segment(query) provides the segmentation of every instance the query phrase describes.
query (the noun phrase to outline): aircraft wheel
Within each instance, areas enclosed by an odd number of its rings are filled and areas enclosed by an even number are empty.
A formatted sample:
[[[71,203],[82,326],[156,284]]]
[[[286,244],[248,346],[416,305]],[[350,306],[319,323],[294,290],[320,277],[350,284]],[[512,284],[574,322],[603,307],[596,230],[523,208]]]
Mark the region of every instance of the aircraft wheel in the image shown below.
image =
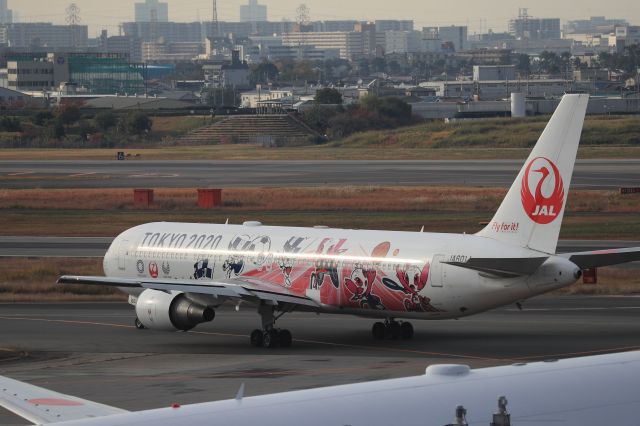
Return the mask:
[[[402,339],[407,340],[413,339],[414,331],[412,324],[409,322],[403,322],[400,327],[401,335]]]
[[[389,324],[388,327],[389,332],[391,339],[396,340],[401,336],[401,327],[399,323],[394,321]]]
[[[136,328],[141,330],[146,328],[136,316],[134,323]]]
[[[258,347],[262,346],[263,342],[263,334],[262,330],[256,329],[254,330],[253,330],[250,336],[250,341],[252,346],[257,347]]]
[[[292,336],[289,330],[284,329],[279,331],[279,335],[278,337],[279,343],[281,347],[290,347],[292,343]]]
[[[374,339],[378,340],[382,340],[385,338],[385,334],[386,328],[383,322],[375,322],[373,325],[372,330],[372,334]]]
[[[277,344],[277,332],[274,330],[264,331],[263,336],[262,343],[263,347],[267,348],[271,348],[276,346]]]

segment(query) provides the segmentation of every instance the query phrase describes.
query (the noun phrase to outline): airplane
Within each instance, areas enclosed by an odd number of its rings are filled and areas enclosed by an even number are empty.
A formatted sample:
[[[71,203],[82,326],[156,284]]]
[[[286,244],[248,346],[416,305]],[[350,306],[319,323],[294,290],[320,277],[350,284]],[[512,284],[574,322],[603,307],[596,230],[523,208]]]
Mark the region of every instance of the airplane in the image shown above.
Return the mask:
[[[541,424],[559,424],[567,426],[637,426],[640,409],[640,395],[637,391],[640,380],[640,351],[474,369],[458,364],[431,365],[419,376],[301,390],[245,398],[245,385],[241,385],[234,399],[186,405],[174,404],[165,408],[132,412],[63,394],[0,376],[0,405],[35,424],[48,424],[54,426],[162,426],[192,424],[237,426],[260,425],[294,426],[303,422],[308,426],[334,426],[351,425],[386,426],[395,424],[407,426],[460,426],[475,425],[510,426],[537,426]]]
[[[186,332],[199,324],[214,320],[216,308],[226,302],[236,303],[236,310],[244,303],[254,306],[260,316],[260,326],[250,334],[251,345],[264,347],[291,346],[291,331],[275,327],[277,319],[293,310],[354,315],[379,319],[371,326],[374,339],[410,339],[414,335],[410,319],[437,320],[456,319],[514,303],[573,284],[580,277],[584,269],[640,260],[640,247],[564,254],[555,254],[589,95],[569,94],[564,96],[491,221],[475,235],[435,233],[264,226],[259,222],[246,222],[242,224],[149,223],[131,228],[118,235],[106,253],[103,264],[105,276],[61,276],[58,283],[116,286],[129,294],[129,302],[135,306],[137,328]]]

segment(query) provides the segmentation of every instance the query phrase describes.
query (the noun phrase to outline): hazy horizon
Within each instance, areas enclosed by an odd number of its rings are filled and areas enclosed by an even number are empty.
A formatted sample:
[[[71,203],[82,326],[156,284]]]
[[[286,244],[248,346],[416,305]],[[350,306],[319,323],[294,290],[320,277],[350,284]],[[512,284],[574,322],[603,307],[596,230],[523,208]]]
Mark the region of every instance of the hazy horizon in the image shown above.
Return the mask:
[[[528,7],[530,16],[544,18],[559,18],[564,21],[572,19],[587,19],[591,16],[602,16],[627,19],[632,24],[640,24],[640,2],[628,0],[607,4],[594,0],[582,0],[579,10],[570,2],[539,0],[530,4],[515,5],[507,0],[495,0],[491,2],[481,2],[469,0],[460,0],[455,5],[445,2],[425,5],[421,0],[400,0],[390,4],[379,1],[374,3],[357,0],[347,2],[336,0],[304,0],[293,3],[285,0],[262,0],[258,3],[268,5],[268,17],[269,21],[295,20],[295,9],[303,2],[309,7],[311,20],[328,20],[351,19],[365,20],[386,19],[414,19],[416,29],[426,26],[469,25],[469,34],[490,29],[504,31],[510,18],[517,16],[519,7]],[[134,0],[112,0],[107,3],[96,0],[74,0],[80,9],[82,23],[88,25],[91,37],[97,35],[101,29],[108,29],[111,34],[117,33],[119,23],[134,20]],[[57,24],[65,24],[65,10],[73,0],[8,0],[9,6],[18,16],[18,22],[53,22]],[[165,0],[169,5],[169,20],[186,22],[211,20],[212,0],[190,0],[186,6],[180,0]],[[222,21],[239,21],[239,5],[248,3],[248,0],[218,0],[218,19]]]

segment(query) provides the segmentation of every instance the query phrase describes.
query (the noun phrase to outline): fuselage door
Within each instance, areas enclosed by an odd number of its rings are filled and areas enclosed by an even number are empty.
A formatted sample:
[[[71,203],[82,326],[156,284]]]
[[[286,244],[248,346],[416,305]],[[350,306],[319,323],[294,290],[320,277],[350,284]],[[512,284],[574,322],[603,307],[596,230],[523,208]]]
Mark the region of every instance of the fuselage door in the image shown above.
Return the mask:
[[[438,254],[433,257],[430,267],[429,279],[432,287],[443,287],[445,279],[445,265],[440,262],[446,257],[442,254]]]
[[[118,259],[118,269],[123,270],[123,272],[126,268],[126,258],[129,254],[129,241],[124,239],[119,242],[117,255]]]

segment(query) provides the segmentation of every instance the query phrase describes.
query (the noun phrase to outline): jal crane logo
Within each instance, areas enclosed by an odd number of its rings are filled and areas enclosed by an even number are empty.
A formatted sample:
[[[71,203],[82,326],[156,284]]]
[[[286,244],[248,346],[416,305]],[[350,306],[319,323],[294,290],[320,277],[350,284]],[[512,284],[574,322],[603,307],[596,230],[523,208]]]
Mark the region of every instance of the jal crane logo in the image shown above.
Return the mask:
[[[563,205],[565,192],[562,178],[556,165],[550,160],[544,157],[536,157],[527,165],[522,181],[521,194],[522,204],[525,211],[530,218],[535,222],[539,224],[548,224],[554,221],[561,212]]]

